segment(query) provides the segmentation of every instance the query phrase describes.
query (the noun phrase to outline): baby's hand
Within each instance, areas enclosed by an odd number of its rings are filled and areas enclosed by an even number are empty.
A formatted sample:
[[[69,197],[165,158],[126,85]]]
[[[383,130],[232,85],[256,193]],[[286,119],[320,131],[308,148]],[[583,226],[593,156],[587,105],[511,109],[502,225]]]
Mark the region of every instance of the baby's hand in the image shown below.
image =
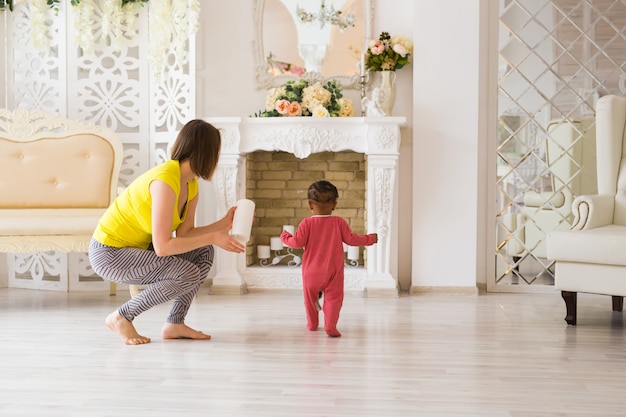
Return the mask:
[[[377,243],[378,242],[378,238],[377,233],[373,233],[372,235],[374,236],[374,243]]]

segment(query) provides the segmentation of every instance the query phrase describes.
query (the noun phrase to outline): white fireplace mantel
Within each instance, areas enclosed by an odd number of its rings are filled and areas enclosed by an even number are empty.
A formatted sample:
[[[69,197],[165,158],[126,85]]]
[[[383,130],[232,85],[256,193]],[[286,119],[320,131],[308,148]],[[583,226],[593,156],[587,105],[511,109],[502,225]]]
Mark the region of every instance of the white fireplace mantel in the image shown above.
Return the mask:
[[[378,233],[378,243],[367,248],[366,268],[346,268],[346,289],[362,290],[366,296],[398,296],[397,271],[397,235],[398,221],[396,176],[400,141],[400,128],[406,121],[404,117],[378,117],[316,118],[311,117],[253,118],[226,117],[204,119],[222,130],[222,147],[219,164],[213,182],[218,198],[219,207],[218,214],[222,215],[241,198],[245,198],[246,188],[246,154],[257,151],[285,151],[303,159],[315,153],[324,152],[352,151],[367,154],[367,233]],[[214,293],[245,293],[248,288],[301,288],[300,268],[247,266],[245,256],[217,250],[216,259],[217,272],[210,290]]]

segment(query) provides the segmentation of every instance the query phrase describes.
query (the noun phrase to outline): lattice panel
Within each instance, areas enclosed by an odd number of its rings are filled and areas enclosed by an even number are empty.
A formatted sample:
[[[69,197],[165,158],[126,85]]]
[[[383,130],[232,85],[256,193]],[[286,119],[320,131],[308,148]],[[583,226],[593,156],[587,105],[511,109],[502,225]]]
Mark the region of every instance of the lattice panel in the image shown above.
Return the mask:
[[[182,126],[195,116],[195,46],[193,37],[187,44],[188,55],[176,55],[171,49],[165,59],[165,68],[158,80],[152,77],[148,54],[149,6],[138,8],[136,25],[120,43],[105,35],[102,26],[104,12],[97,1],[92,35],[93,51],[85,54],[77,45],[73,28],[74,11],[69,1],[60,3],[58,14],[49,9],[46,16],[46,44],[44,48],[34,42],[28,1],[16,4],[13,12],[3,12],[3,27],[7,42],[12,47],[5,50],[4,69],[9,81],[6,86],[6,107],[22,106],[31,109],[39,109],[76,119],[103,125],[115,131],[124,143],[124,157],[120,174],[120,185],[124,186],[151,167],[168,159],[168,148]],[[54,281],[55,289],[105,290],[109,285],[93,275],[86,254],[71,254],[55,253],[49,257],[62,260],[55,268],[44,262],[48,255],[8,255],[9,285],[26,285],[30,288],[49,288]],[[26,268],[26,265],[41,265],[33,269]],[[39,272],[46,270],[45,279]]]
[[[14,288],[37,289],[41,289],[61,291],[67,291],[69,283],[67,262],[67,258],[66,254],[53,251],[34,254],[15,254],[9,261],[9,268],[8,272],[9,282],[9,286]]]
[[[31,32],[31,14],[29,8],[24,5],[16,5],[13,13],[3,13],[7,27],[5,32],[8,44],[14,46],[7,49],[6,64],[6,74],[9,81],[7,85],[7,107],[23,106],[29,109],[40,109],[56,114],[66,107],[66,97],[65,90],[67,69],[61,40],[65,26],[65,15],[61,13],[53,19],[48,19],[46,32],[47,48],[34,48]]]

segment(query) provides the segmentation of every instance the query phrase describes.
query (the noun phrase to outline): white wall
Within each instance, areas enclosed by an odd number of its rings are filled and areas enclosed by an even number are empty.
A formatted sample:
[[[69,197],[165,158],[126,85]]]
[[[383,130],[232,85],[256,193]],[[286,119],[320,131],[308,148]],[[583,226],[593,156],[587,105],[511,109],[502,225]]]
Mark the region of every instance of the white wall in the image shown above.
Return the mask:
[[[398,179],[399,183],[399,199],[398,203],[399,211],[398,258],[398,279],[401,289],[408,291],[411,285],[412,251],[413,244],[412,223],[412,204],[413,162],[412,158],[413,150],[413,66],[421,61],[421,52],[416,49],[409,65],[398,71],[396,82],[397,89],[396,102],[393,113],[394,116],[406,116],[408,125],[401,129],[402,138],[400,148]],[[408,38],[413,38],[413,29],[415,24],[413,16],[417,1],[409,0],[373,0],[375,5],[375,12],[372,30],[372,38],[377,39],[382,31],[387,31],[392,36],[404,36]]]
[[[198,117],[231,116],[246,117],[259,110],[264,105],[265,91],[256,90],[253,68],[252,42],[255,36],[253,14],[253,1],[240,1],[204,0],[202,5],[201,28],[197,38]],[[398,71],[397,83],[398,87],[396,102],[393,115],[407,117],[407,126],[402,129],[402,142],[400,150],[399,173],[399,217],[401,222],[398,245],[399,251],[399,280],[402,290],[408,290],[411,284],[412,252],[411,215],[412,165],[412,118],[413,92],[412,64]],[[373,37],[377,38],[381,31],[388,31],[392,36],[401,35],[411,38],[414,25],[413,16],[414,0],[375,0],[375,15],[372,31]],[[354,101],[358,108],[359,94],[355,91],[346,94]],[[421,51],[416,51],[416,58],[421,61]]]
[[[375,0],[375,15],[372,32],[374,38],[382,31],[412,37],[415,46],[412,64],[398,72],[398,90],[394,115],[407,116],[408,124],[402,131],[399,184],[399,279],[401,288],[445,287],[452,291],[484,285],[494,273],[494,183],[488,179],[495,178],[495,115],[495,80],[497,43],[497,24],[497,0]],[[199,53],[199,82],[205,84],[198,95],[200,115],[250,115],[262,104],[265,93],[254,90],[250,45],[254,36],[252,2],[246,11],[237,2],[203,1],[203,32],[198,43],[206,50]]]
[[[420,0],[415,7],[414,36],[417,62],[414,68],[414,96],[413,119],[414,126],[413,173],[413,248],[412,287],[475,287],[477,282],[485,282],[478,272],[484,269],[483,253],[485,233],[481,219],[484,214],[477,209],[484,206],[485,193],[482,186],[484,166],[488,163],[484,154],[478,154],[485,140],[479,136],[479,131],[483,132],[484,126],[480,122],[486,109],[481,105],[484,92],[479,90],[480,72],[480,11],[487,0]]]
[[[7,71],[3,71],[3,73],[0,79],[0,107],[6,108],[7,105],[6,94],[6,85],[8,81],[7,75]],[[7,50],[6,49],[7,47],[6,42],[0,42],[0,68],[5,68],[5,63]],[[0,33],[3,39],[7,38],[6,37],[5,31],[6,23],[6,13],[2,13],[0,17]]]
[[[253,18],[253,1],[241,1],[203,0],[201,6],[200,29],[196,39],[197,57],[197,112],[199,117],[236,116],[248,116],[261,108],[264,102],[264,93],[256,91],[253,69],[252,41],[254,37]]]

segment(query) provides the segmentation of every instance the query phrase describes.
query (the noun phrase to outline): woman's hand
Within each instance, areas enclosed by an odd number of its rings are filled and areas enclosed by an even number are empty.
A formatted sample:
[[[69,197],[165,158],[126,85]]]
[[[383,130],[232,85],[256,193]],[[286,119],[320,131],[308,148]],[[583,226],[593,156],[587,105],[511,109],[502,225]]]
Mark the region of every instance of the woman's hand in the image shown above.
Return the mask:
[[[235,206],[230,208],[225,216],[221,219],[214,223],[216,232],[217,231],[230,231],[232,227],[235,212],[237,207]]]
[[[214,240],[213,244],[227,251],[237,253],[243,253],[246,249],[245,245],[240,242],[234,238],[226,231],[217,231],[214,236]]]

